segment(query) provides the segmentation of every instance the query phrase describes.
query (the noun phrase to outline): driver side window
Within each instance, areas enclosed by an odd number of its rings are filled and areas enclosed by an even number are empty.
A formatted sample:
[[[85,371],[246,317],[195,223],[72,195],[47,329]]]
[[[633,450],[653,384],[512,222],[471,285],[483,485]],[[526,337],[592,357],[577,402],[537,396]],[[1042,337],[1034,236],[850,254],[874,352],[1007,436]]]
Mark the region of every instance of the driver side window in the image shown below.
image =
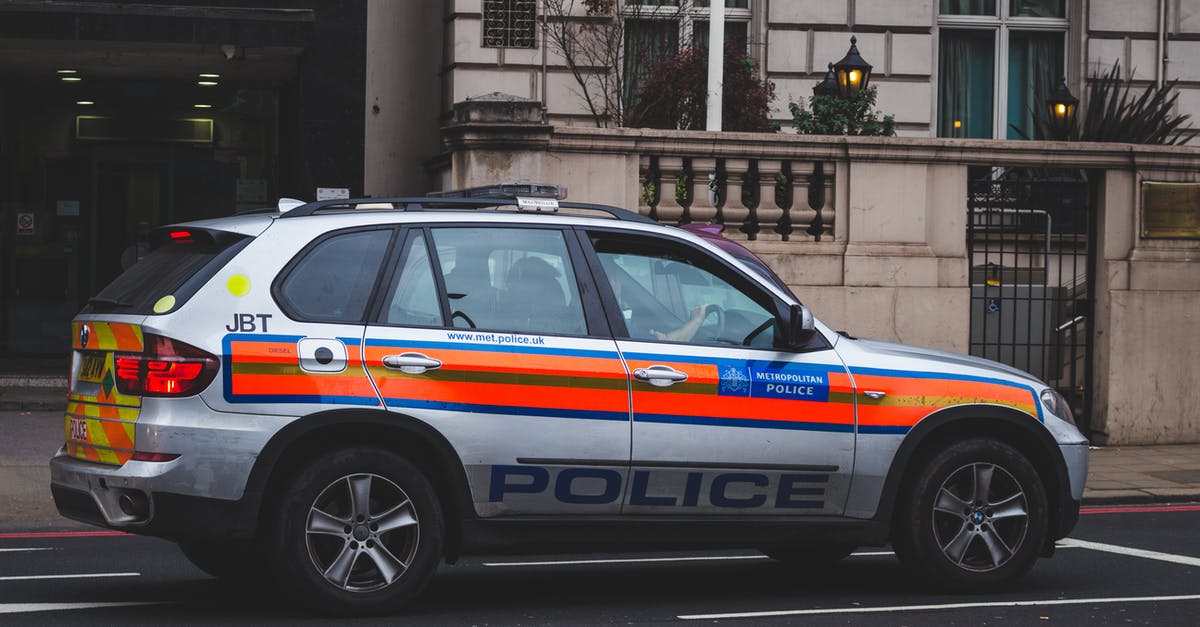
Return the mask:
[[[775,315],[737,287],[712,270],[697,252],[682,249],[677,251],[616,241],[598,240],[595,244],[598,257],[624,321],[627,338],[648,341],[667,341],[716,346],[751,346],[765,348],[773,346],[775,330]]]

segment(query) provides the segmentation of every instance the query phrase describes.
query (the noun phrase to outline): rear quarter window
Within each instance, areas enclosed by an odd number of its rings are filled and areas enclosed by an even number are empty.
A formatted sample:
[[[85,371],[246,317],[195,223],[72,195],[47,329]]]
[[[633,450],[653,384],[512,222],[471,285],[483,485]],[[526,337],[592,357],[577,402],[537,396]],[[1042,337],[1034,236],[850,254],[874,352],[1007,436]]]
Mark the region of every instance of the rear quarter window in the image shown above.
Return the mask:
[[[337,233],[320,240],[303,251],[291,263],[276,286],[275,295],[286,314],[297,320],[319,322],[362,323],[394,230],[390,228]]]
[[[129,268],[89,301],[81,313],[156,314],[169,313],[183,304],[247,244],[254,239],[248,236],[222,231],[192,229],[187,231],[175,230],[156,233],[154,237],[155,245],[151,252]],[[161,302],[168,296],[172,299],[170,306],[165,308]]]

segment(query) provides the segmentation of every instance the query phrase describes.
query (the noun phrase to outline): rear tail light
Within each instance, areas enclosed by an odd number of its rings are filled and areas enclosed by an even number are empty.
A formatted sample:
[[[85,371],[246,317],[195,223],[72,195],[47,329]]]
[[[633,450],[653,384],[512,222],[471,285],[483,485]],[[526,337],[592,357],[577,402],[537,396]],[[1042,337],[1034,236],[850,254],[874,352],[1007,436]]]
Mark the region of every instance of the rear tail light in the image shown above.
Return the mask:
[[[204,351],[179,341],[151,334],[144,334],[144,353],[116,353],[115,358],[116,382],[118,391],[123,395],[161,397],[179,397],[197,394],[208,386],[216,375],[219,363],[216,357]]]

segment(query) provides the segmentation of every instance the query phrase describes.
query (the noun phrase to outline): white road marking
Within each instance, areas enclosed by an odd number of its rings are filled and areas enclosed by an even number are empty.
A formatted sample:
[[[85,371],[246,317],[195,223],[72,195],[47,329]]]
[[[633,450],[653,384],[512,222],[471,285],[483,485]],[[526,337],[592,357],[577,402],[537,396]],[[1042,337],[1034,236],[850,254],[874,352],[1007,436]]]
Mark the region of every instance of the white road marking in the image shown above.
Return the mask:
[[[6,603],[0,604],[0,614],[8,614],[34,612],[61,611],[87,609],[121,607],[162,604],[166,602],[103,602],[101,603]]]
[[[58,547],[29,547],[25,548],[0,548],[0,553],[9,552],[22,552],[41,551],[58,550]]]
[[[551,566],[568,565],[641,563],[680,562],[735,560],[766,560],[771,559],[764,555],[738,555],[734,556],[695,556],[652,558],[624,558],[581,560],[569,560],[522,562],[485,562],[482,566],[491,567]],[[853,553],[852,556],[889,556],[895,554],[890,551],[878,551],[876,552],[861,552]]]
[[[714,614],[680,615],[676,618],[683,620],[711,620],[745,618],[759,618],[787,616],[838,614],[853,614],[891,612],[921,611],[1005,607],[1017,607],[1150,602],[1185,601],[1200,600],[1200,595],[1179,595],[1174,596],[1096,598],[1080,599],[1056,599],[1036,601],[985,602],[899,606],[838,608],[822,609],[769,611]]]
[[[570,565],[603,564],[642,563],[667,562],[679,562],[719,560],[763,560],[770,559],[763,555],[739,555],[737,556],[701,556],[654,558],[632,558],[610,559],[576,560],[543,561],[527,562],[485,562],[483,566],[494,567],[545,566]]]
[[[1117,554],[1144,558],[1192,566],[1200,566],[1200,558],[1159,552],[1115,545],[1093,542],[1071,538],[1066,538],[1059,541],[1058,545],[1062,547],[1076,547]]]
[[[71,574],[41,575],[19,576],[8,576],[0,577],[0,581],[27,581],[57,579],[92,578],[127,577],[136,576],[140,576],[142,573],[132,572],[116,572],[112,573],[93,573]]]

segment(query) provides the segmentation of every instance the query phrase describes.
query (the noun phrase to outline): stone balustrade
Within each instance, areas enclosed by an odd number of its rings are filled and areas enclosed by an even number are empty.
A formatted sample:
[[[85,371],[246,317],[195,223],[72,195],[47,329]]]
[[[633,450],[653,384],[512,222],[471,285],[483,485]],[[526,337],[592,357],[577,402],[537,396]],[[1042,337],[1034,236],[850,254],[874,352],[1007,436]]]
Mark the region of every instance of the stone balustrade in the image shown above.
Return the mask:
[[[639,181],[642,187],[638,208],[641,213],[666,224],[678,225],[693,222],[710,222],[723,224],[731,235],[739,233],[748,240],[817,241],[833,239],[835,231],[834,178],[825,174],[827,166],[821,161],[748,158],[731,158],[660,156],[639,154]]]

